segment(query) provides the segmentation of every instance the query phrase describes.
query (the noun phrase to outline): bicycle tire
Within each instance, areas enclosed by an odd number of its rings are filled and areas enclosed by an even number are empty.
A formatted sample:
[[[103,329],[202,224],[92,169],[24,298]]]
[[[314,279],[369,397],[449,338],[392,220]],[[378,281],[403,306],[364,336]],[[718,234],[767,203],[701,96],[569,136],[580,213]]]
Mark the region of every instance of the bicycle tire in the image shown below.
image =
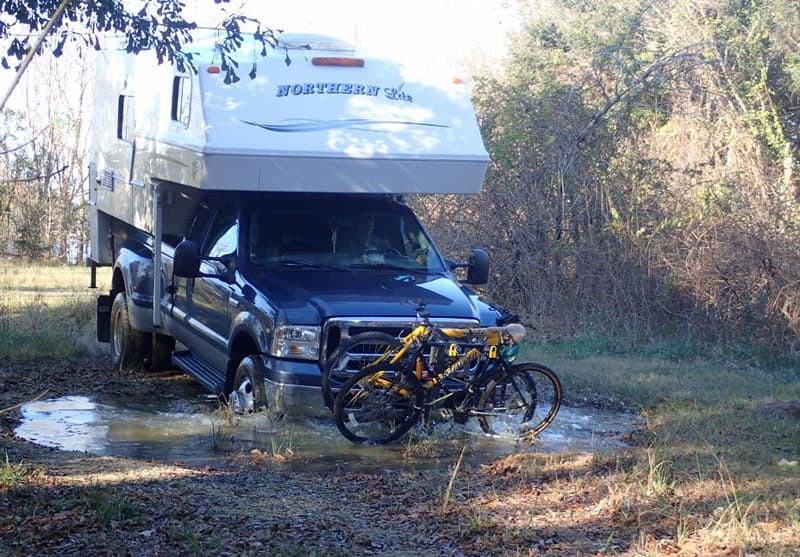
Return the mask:
[[[345,382],[335,398],[333,412],[334,422],[343,436],[354,443],[382,445],[394,442],[407,433],[419,420],[425,397],[425,393],[414,373],[401,367],[394,367],[377,364],[365,368]]]
[[[337,394],[344,382],[365,367],[373,363],[377,354],[382,354],[390,350],[395,350],[403,345],[400,340],[386,333],[378,331],[367,331],[356,335],[343,341],[340,345],[328,358],[322,372],[321,387],[324,403],[329,410],[333,410],[334,401]]]
[[[521,363],[511,367],[508,373],[502,377],[493,379],[488,382],[477,406],[478,420],[484,432],[491,435],[520,437],[519,436],[536,436],[552,423],[560,407],[563,395],[560,381],[555,372],[542,365],[533,363]]]

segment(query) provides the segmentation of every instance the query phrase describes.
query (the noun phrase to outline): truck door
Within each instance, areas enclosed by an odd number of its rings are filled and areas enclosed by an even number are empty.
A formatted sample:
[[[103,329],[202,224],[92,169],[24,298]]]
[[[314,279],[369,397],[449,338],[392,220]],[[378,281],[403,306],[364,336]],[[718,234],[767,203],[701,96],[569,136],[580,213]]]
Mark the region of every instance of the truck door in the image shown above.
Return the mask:
[[[194,349],[221,369],[226,369],[224,364],[227,360],[227,344],[231,323],[230,301],[234,298],[234,287],[222,278],[210,277],[199,277],[194,280],[191,303],[188,312],[191,326],[201,339],[202,345]],[[234,262],[237,254],[239,228],[236,208],[228,206],[223,208],[216,214],[201,252],[204,257],[222,258]],[[225,262],[204,260],[201,264],[201,273],[211,275],[221,275],[230,274]]]
[[[227,365],[227,343],[231,320],[229,306],[235,287],[221,278],[208,277],[188,278],[176,278],[174,305],[170,304],[164,311],[169,316],[171,333],[193,353],[220,370],[225,370]],[[235,208],[227,205],[217,209],[210,205],[202,204],[186,236],[201,245],[201,256],[235,259],[237,252],[239,224]],[[202,274],[217,275],[228,273],[223,261],[202,261],[200,269]]]

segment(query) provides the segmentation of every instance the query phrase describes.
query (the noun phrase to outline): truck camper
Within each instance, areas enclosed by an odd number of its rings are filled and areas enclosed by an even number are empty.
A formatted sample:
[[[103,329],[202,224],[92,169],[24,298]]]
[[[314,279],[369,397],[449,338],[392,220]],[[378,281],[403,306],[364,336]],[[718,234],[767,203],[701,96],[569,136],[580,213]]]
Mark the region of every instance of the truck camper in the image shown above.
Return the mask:
[[[324,36],[283,34],[274,52],[252,56],[253,71],[237,80],[226,79],[213,46],[193,45],[193,68],[181,73],[171,64],[158,64],[154,54],[104,50],[98,56],[90,180],[90,234],[93,283],[96,266],[113,266],[111,291],[98,297],[98,340],[109,342],[114,367],[178,367],[213,393],[231,399],[239,410],[316,414],[326,412],[320,392],[321,366],[341,342],[362,330],[381,330],[396,336],[414,325],[421,305],[433,321],[455,327],[488,326],[501,322],[505,314],[466,286],[488,281],[488,255],[476,248],[465,264],[445,259],[403,198],[407,194],[468,194],[480,191],[488,161],[466,85],[459,80],[424,73],[394,62],[366,56],[350,45]],[[458,266],[466,268],[466,279],[459,281],[453,273]]]

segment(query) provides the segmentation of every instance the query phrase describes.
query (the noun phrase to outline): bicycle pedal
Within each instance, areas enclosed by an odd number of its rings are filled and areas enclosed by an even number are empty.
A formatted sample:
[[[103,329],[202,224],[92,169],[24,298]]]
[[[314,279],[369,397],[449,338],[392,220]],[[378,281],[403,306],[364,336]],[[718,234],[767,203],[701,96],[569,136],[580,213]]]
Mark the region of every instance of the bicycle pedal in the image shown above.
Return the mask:
[[[441,409],[439,412],[440,418],[444,420],[448,420],[452,418],[453,414],[452,410],[448,409],[444,408],[446,409]]]

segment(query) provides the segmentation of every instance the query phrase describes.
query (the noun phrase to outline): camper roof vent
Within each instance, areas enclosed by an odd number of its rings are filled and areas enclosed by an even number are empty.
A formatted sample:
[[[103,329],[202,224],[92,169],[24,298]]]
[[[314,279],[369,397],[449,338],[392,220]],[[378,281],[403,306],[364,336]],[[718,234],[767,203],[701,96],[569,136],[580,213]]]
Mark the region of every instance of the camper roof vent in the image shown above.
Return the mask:
[[[279,46],[291,49],[297,49],[342,52],[354,52],[356,49],[354,45],[344,40],[322,35],[301,33],[282,33],[278,38]]]

